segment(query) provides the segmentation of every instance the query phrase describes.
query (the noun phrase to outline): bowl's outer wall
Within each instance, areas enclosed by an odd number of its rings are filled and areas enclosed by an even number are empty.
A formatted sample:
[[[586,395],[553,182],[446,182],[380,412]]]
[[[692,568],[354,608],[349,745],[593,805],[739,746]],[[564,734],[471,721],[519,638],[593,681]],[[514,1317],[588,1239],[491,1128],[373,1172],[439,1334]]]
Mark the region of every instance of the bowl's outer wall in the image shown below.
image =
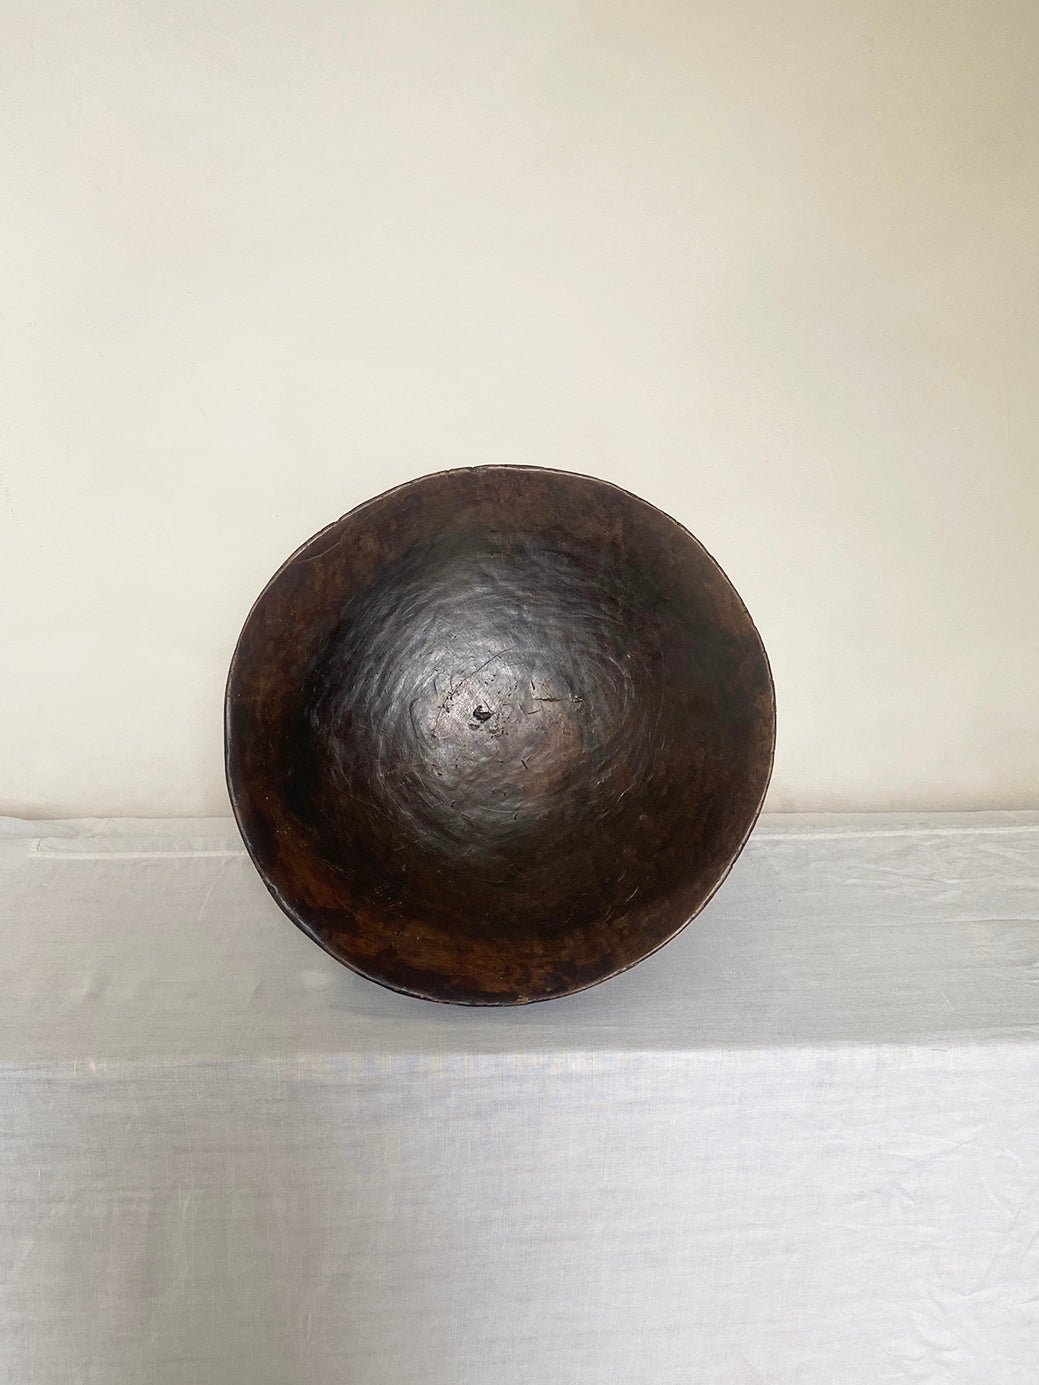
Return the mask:
[[[416,480],[368,502],[322,531],[293,555],[266,586],[245,623],[228,675],[225,761],[232,803],[248,850],[273,896],[293,921],[345,965],[386,986],[428,999],[483,1005],[527,1003],[580,990],[628,968],[663,944],[701,909],[727,874],[757,818],[771,771],[775,733],[774,693],[766,653],[745,607],[719,566],[684,528],[649,504],[605,482],[564,472],[511,466],[447,471]]]

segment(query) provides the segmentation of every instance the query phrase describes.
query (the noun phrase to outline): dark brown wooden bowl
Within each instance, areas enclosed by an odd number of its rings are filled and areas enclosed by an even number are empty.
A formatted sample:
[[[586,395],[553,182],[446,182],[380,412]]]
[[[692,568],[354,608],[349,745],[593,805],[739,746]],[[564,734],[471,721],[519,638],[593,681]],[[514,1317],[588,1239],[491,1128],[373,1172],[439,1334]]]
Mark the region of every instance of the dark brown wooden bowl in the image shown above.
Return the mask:
[[[391,988],[427,999],[473,1005],[515,1005],[579,991],[628,968],[668,941],[705,905],[729,871],[757,817],[771,771],[775,723],[773,684],[762,642],[741,600],[717,564],[684,528],[654,507],[611,484],[566,472],[518,467],[482,467],[427,475],[369,501],[314,536],[273,576],[248,617],[232,661],[226,697],[226,768],[231,800],[247,848],[275,900],[302,930],[352,970]]]

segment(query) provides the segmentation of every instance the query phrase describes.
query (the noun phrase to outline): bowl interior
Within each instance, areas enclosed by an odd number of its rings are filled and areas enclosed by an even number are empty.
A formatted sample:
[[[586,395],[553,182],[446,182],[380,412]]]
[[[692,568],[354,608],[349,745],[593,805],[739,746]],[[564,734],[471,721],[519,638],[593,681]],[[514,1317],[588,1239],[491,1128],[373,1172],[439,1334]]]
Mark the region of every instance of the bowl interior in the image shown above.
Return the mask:
[[[627,967],[667,940],[707,900],[730,866],[757,815],[770,769],[774,728],[772,687],[764,650],[745,609],[722,571],[687,532],[653,507],[605,483],[564,473],[488,467],[423,478],[360,507],[305,545],[274,577],[249,617],[231,668],[227,708],[229,786],[246,843],[272,892],[293,919],[340,960],[378,981],[428,998],[487,1004],[516,1003],[577,990]]]

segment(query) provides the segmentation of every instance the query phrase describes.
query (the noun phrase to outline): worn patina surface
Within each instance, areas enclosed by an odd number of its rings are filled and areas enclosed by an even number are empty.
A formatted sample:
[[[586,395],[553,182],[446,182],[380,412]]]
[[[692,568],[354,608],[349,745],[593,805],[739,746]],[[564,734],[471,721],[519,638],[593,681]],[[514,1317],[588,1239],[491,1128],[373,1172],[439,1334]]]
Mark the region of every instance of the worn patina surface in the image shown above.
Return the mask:
[[[266,885],[289,917],[336,958],[376,982],[425,998],[465,1004],[504,1005],[546,999],[585,988],[633,965],[671,938],[711,897],[741,849],[760,808],[772,765],[775,723],[773,686],[763,646],[743,603],[720,568],[688,532],[659,510],[608,483],[563,472],[511,466],[447,471],[415,481],[364,504],[311,539],[275,574],[248,617],[232,662],[226,700],[226,765],[231,798],[244,840]]]

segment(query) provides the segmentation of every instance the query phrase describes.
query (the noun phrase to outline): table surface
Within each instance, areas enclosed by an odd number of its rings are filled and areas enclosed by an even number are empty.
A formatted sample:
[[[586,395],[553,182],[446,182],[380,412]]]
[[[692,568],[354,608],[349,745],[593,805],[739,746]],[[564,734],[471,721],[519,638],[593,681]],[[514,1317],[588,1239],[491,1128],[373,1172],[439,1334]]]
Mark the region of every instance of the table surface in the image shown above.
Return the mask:
[[[564,1385],[1035,1385],[1039,1328],[1039,813],[764,818],[721,891],[683,935],[625,975],[571,998],[505,1011],[442,1007],[389,992],[342,969],[283,917],[258,880],[229,820],[16,822],[0,826],[0,1380],[48,1385]]]
[[[1039,812],[988,812],[967,814],[765,815],[716,899],[677,939],[627,973],[575,997],[501,1011],[439,1006],[396,994],[357,977],[327,956],[283,916],[259,882],[230,819],[28,821],[0,818],[0,883],[6,919],[0,967],[0,1061],[80,1060],[177,1062],[197,1058],[287,1058],[316,1053],[477,1053],[635,1050],[1005,1040],[1033,1041],[1039,1033]]]

